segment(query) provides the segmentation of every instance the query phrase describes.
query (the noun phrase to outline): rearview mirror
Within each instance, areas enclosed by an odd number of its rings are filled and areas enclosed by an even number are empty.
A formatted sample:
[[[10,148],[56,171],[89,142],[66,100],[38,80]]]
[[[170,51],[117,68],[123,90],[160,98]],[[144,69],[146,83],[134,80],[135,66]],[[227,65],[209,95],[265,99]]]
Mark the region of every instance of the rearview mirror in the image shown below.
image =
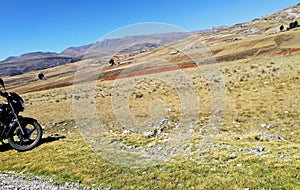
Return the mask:
[[[6,90],[3,79],[1,77],[0,79],[0,84],[4,89],[5,93],[6,91]]]
[[[1,77],[0,79],[0,83],[3,88],[5,88],[3,79]]]

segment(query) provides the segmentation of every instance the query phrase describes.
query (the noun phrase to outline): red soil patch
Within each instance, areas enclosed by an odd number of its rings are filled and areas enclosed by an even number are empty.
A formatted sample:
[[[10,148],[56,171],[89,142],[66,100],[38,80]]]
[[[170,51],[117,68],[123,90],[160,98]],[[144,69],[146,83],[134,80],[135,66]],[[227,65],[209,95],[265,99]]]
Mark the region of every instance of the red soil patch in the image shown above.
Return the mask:
[[[283,54],[292,53],[299,52],[300,50],[300,48],[296,48],[292,49],[288,49],[283,51],[277,52],[271,55],[273,56],[282,55]]]
[[[142,70],[135,71],[130,73],[124,74],[115,73],[114,76],[105,77],[101,80],[103,81],[107,81],[131,77],[152,74],[176,70],[189,68],[196,67],[197,65],[193,63],[188,64],[169,66],[168,66],[153,68]],[[216,59],[218,62],[223,61],[227,61],[239,59],[255,54],[258,50],[257,49],[253,49],[244,52],[235,54],[218,57]],[[289,49],[272,54],[272,56],[275,56],[288,53],[300,52],[300,48],[296,48],[292,49]],[[215,54],[223,50],[216,50],[216,51],[212,53]],[[268,51],[269,46],[267,49],[263,51],[260,49],[261,52]]]
[[[197,67],[197,65],[195,64],[187,64],[183,65],[178,65],[162,67],[154,68],[143,70],[133,72],[126,74],[120,75],[109,77],[102,79],[102,81],[106,81],[119,79],[131,77],[145,75],[151,74],[164,72],[176,70],[180,69],[184,69],[188,68]]]
[[[225,49],[216,49],[218,50],[213,50],[211,51],[212,55],[215,55],[220,52],[224,50]]]

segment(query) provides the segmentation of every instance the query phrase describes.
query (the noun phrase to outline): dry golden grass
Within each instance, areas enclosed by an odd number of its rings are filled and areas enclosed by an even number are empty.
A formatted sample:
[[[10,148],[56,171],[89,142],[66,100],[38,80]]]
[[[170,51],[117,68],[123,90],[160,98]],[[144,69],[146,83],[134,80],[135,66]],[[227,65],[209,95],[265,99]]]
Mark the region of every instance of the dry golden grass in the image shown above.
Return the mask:
[[[272,45],[269,52],[253,54],[245,54],[237,60],[226,60],[217,64],[220,69],[224,81],[226,106],[223,112],[223,120],[216,131],[212,132],[208,127],[212,103],[211,89],[199,68],[191,68],[182,70],[190,79],[199,101],[199,108],[198,121],[195,125],[191,140],[187,147],[191,150],[186,154],[180,154],[174,157],[171,161],[154,166],[143,168],[125,168],[109,162],[98,155],[84,139],[75,127],[81,127],[74,122],[73,107],[72,103],[77,100],[72,99],[73,86],[59,87],[69,84],[73,78],[70,74],[63,75],[62,81],[51,78],[45,81],[35,81],[21,84],[37,73],[32,73],[22,76],[20,84],[17,88],[9,87],[20,92],[28,92],[22,94],[27,104],[24,115],[34,117],[45,126],[44,143],[30,152],[21,153],[8,149],[0,153],[1,164],[0,171],[19,171],[25,174],[32,174],[52,178],[60,182],[80,180],[84,186],[118,189],[278,189],[300,189],[299,177],[300,153],[299,143],[300,131],[299,97],[300,93],[300,54],[296,52],[272,56],[275,52],[285,48],[296,48],[299,43],[299,31],[291,31],[283,35],[289,35],[288,42],[284,40],[279,46],[275,39],[283,34],[265,37],[255,37],[231,43],[225,43],[218,42],[219,46],[215,45],[211,49],[225,49],[214,56],[232,55],[237,48],[240,52]],[[141,123],[167,118],[170,123],[170,128],[164,129],[168,132],[156,136],[146,137],[137,133],[124,133],[125,128],[118,121],[115,114],[118,108],[113,109],[112,102],[117,97],[122,96],[124,92],[117,90],[116,81],[98,81],[95,90],[95,101],[82,106],[83,111],[88,106],[95,106],[99,117],[110,138],[129,146],[146,147],[154,147],[175,131],[174,127],[183,111],[181,105],[180,90],[184,85],[173,86],[160,80],[168,74],[169,79],[177,75],[175,71],[147,75],[144,80],[135,83],[135,78],[121,79],[134,83],[133,88],[128,90],[128,97],[123,97],[124,101],[128,99],[128,106],[132,115]],[[170,47],[164,47],[153,51],[152,56],[160,56],[171,60]],[[40,89],[48,89],[29,93],[26,89],[36,85]],[[153,112],[162,117],[152,118]],[[166,113],[163,109],[171,109],[173,112]],[[136,61],[143,58],[137,56]],[[213,138],[207,139],[211,133]],[[58,70],[52,73],[59,74]],[[164,106],[159,106],[162,101]],[[17,85],[12,82],[8,84]]]

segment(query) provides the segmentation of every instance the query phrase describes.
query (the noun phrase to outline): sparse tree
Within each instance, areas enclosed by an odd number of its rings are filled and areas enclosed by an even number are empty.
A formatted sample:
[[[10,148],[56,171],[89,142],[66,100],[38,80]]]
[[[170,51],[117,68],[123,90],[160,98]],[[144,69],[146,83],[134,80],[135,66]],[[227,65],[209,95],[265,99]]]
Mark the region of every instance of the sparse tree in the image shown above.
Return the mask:
[[[115,65],[115,63],[114,59],[110,59],[109,63],[111,66]]]
[[[41,80],[46,79],[43,77],[45,77],[43,73],[39,73],[38,76],[39,80]]]
[[[298,25],[295,25],[295,22],[291,22],[289,25],[289,29],[292,29],[296,27]]]
[[[280,27],[280,31],[283,31],[284,30],[284,26],[282,24]]]

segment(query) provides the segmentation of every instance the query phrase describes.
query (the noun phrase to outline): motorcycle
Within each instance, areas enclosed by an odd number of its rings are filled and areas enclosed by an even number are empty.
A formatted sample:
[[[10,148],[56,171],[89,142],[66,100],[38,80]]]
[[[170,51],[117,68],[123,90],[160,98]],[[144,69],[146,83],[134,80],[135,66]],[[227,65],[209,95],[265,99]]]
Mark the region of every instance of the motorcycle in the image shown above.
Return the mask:
[[[7,100],[7,104],[0,104],[0,141],[4,144],[3,140],[7,139],[10,146],[15,149],[19,151],[26,151],[32,149],[37,146],[42,138],[43,131],[41,126],[38,121],[32,118],[19,116],[19,112],[24,111],[24,100],[17,94],[13,92],[7,92],[2,78],[0,78],[0,85],[4,88],[4,92],[0,91],[0,95]]]

